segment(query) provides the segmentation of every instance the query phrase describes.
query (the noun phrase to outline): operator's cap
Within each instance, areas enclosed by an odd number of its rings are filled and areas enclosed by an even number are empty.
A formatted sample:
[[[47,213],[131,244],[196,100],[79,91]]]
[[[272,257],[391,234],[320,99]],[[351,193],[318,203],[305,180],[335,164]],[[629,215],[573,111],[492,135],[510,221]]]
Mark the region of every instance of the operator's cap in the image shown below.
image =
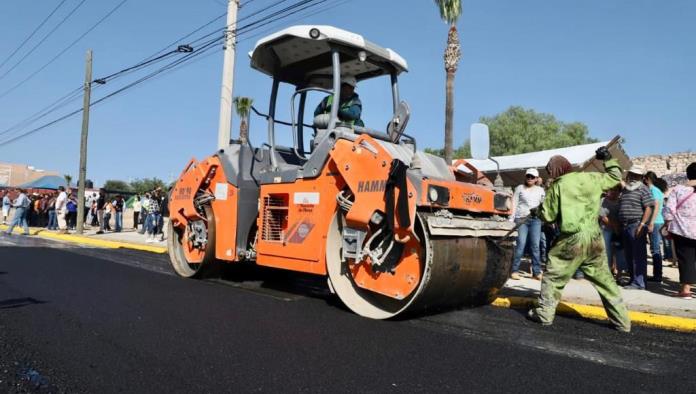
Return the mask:
[[[355,88],[357,84],[357,81],[355,77],[353,76],[343,76],[341,79],[341,84],[347,84]]]
[[[631,173],[643,176],[644,174],[645,176],[645,169],[643,166],[639,165],[632,165],[628,171],[630,173]]]
[[[535,177],[539,177],[539,173],[537,169],[535,168],[529,168],[528,170],[527,168],[525,175],[531,175]]]

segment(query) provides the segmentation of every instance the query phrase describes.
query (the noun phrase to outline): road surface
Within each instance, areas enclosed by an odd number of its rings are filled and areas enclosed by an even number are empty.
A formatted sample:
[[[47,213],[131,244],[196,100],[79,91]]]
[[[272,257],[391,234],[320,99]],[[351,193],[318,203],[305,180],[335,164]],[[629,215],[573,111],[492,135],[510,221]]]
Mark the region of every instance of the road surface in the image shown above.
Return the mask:
[[[392,321],[373,321],[350,314],[328,290],[323,280],[308,276],[247,266],[229,270],[223,279],[212,281],[185,280],[175,276],[165,256],[143,252],[86,248],[24,236],[0,236],[0,392],[254,392],[551,392],[695,392],[696,341],[693,335],[637,327],[626,336],[601,323],[558,316],[553,327],[541,327],[526,320],[521,311],[490,307],[459,310]]]

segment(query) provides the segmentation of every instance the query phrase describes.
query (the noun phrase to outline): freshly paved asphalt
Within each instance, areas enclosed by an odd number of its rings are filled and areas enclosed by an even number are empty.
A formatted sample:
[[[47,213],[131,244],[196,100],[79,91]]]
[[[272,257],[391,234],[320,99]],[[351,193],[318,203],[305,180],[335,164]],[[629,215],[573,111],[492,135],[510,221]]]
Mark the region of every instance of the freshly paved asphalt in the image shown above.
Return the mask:
[[[244,267],[227,272],[225,280],[201,281],[179,279],[171,272],[165,256],[121,250],[88,249],[34,238],[0,236],[0,392],[280,392],[532,392],[587,392],[695,392],[696,342],[693,335],[637,328],[630,335],[621,334],[600,323],[559,317],[553,327],[543,328],[525,320],[521,312],[490,307],[452,311],[396,321],[374,321],[358,317],[344,309],[317,278],[278,271]]]

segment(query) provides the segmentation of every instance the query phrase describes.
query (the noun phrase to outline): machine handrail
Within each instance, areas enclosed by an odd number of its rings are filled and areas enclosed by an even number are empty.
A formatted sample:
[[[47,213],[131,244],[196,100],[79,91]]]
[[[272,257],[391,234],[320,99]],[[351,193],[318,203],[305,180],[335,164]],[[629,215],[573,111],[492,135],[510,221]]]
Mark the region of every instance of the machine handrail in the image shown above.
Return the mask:
[[[259,116],[267,120],[269,119],[269,115],[265,114],[264,114],[259,111],[253,106],[251,106],[252,111],[258,116]],[[292,126],[292,123],[290,122],[283,121],[274,119],[274,123],[280,124],[288,126]],[[303,123],[303,126],[309,127],[313,127],[313,125],[311,125]]]
[[[334,95],[332,90],[316,87],[306,87],[308,88],[297,89],[291,97],[291,109],[290,107],[292,125],[291,126],[291,131],[293,138],[293,150],[296,156],[301,159],[307,159],[305,155],[300,153],[298,149],[298,143],[297,128],[295,120],[295,99],[298,94],[302,94],[311,91],[319,91],[330,95]],[[305,125],[303,122],[303,126],[313,127],[314,126]]]

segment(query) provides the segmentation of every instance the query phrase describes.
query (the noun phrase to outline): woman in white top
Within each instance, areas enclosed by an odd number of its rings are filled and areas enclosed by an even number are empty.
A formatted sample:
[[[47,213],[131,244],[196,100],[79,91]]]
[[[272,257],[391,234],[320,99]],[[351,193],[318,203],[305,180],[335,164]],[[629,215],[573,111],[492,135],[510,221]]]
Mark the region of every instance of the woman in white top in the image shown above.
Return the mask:
[[[531,168],[527,170],[525,175],[526,179],[524,184],[520,185],[515,189],[513,197],[513,215],[514,221],[519,225],[517,243],[513,261],[511,279],[520,279],[519,269],[522,256],[528,243],[532,254],[532,271],[534,279],[541,280],[542,272],[540,259],[541,221],[538,217],[537,212],[545,196],[545,190],[536,184],[539,177],[537,169]]]

